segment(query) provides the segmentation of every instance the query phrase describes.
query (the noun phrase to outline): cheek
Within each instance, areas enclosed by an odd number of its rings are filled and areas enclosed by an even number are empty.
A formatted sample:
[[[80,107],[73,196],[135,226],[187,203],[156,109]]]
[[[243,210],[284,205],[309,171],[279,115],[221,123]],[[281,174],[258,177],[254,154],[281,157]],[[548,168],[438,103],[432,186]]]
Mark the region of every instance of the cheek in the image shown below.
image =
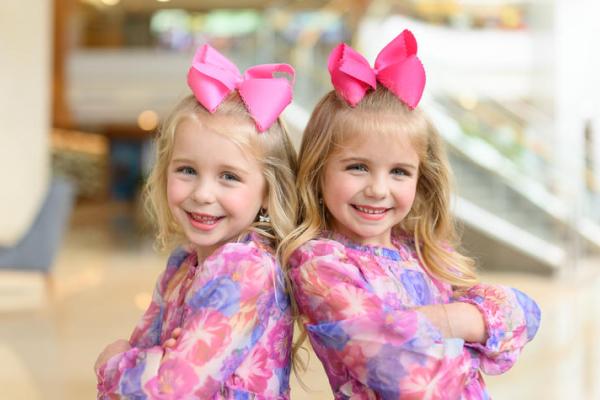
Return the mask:
[[[169,178],[167,181],[167,200],[170,207],[172,207],[180,202],[187,197],[186,196],[187,191],[186,186],[183,182],[176,180],[178,179],[173,179]]]
[[[233,213],[238,214],[250,209],[248,202],[247,194],[243,193],[239,193],[239,195],[231,196],[226,197],[222,200],[223,206]]]
[[[265,198],[264,194],[266,190],[264,186],[261,186],[260,182],[256,182],[254,185],[250,185],[242,190],[232,193],[222,200],[228,209],[238,214],[247,214],[253,217],[259,210]]]
[[[325,184],[323,187],[322,191],[322,195],[323,199],[328,207],[332,202],[335,203],[342,197],[342,195],[338,189],[335,184],[329,183],[331,184]]]
[[[324,176],[321,190],[323,198],[326,203],[335,202],[344,198],[349,190],[351,183],[347,177],[343,177],[338,174],[326,171]]]
[[[410,184],[403,188],[403,189],[400,193],[400,199],[403,204],[408,208],[411,208],[413,204],[416,197],[416,189],[417,185],[416,182]]]

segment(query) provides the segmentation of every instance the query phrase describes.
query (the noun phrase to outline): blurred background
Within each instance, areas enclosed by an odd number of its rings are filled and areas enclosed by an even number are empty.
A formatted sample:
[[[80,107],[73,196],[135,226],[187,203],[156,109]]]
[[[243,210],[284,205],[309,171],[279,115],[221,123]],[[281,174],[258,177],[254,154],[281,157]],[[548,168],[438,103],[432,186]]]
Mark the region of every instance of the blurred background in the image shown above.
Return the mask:
[[[196,46],[207,42],[228,56],[242,69],[261,62],[290,62],[298,71],[294,102],[283,114],[297,144],[312,107],[331,87],[326,67],[327,53],[342,40],[373,60],[379,50],[405,27],[414,31],[429,79],[422,104],[446,141],[458,189],[452,209],[463,226],[465,249],[479,260],[482,280],[516,286],[533,296],[542,306],[543,322],[537,337],[525,350],[518,364],[504,376],[487,378],[495,399],[600,399],[600,347],[595,339],[600,332],[600,55],[593,38],[600,38],[600,4],[593,0],[306,0],[21,0],[0,3],[0,351],[0,386],[5,399],[79,399],[95,397],[94,360],[108,342],[128,336],[149,301],[156,278],[167,257],[152,250],[152,233],[144,215],[140,192],[152,163],[152,139],[157,127],[177,101],[189,93],[184,80]],[[294,378],[293,399],[328,399],[332,397],[318,361],[312,356],[304,390]]]

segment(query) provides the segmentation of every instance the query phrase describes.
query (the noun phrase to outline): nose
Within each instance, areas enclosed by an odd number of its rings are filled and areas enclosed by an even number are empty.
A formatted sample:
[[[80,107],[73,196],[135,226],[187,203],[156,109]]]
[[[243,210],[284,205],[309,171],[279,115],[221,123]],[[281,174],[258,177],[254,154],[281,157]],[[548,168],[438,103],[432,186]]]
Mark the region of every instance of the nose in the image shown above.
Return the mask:
[[[384,198],[387,194],[388,190],[388,186],[387,177],[379,174],[371,177],[365,190],[365,195],[370,198],[379,199]]]
[[[192,197],[194,201],[200,204],[209,204],[215,201],[215,191],[214,182],[212,182],[208,179],[199,179],[193,190]]]

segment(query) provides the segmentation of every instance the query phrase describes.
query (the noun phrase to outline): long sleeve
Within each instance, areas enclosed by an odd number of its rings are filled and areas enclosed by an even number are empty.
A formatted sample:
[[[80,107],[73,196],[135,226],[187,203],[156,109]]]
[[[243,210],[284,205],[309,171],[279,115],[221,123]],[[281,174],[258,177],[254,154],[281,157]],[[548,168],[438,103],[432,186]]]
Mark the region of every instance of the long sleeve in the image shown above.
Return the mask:
[[[165,350],[160,345],[147,348],[136,347],[109,360],[98,372],[100,398],[112,398],[127,397],[145,399],[209,398],[219,391],[224,380],[228,378],[250,353],[254,344],[261,338],[272,306],[275,301],[273,280],[276,263],[273,258],[257,248],[238,243],[231,243],[224,246],[205,261],[202,267],[211,274],[210,280],[192,286],[186,299],[187,307],[181,334],[174,348]]]
[[[478,308],[482,315],[485,323],[488,338],[485,344],[473,343],[465,344],[478,353],[481,370],[487,374],[499,374],[508,370],[516,361],[524,346],[533,339],[539,327],[541,314],[538,306],[532,299],[522,292],[516,289],[500,285],[479,284],[474,286],[455,300],[472,304]]]
[[[164,278],[164,272],[159,278],[153,293],[151,302],[139,321],[130,337],[129,342],[132,347],[148,348],[159,344],[161,328],[161,321],[162,311],[164,306],[160,283]]]
[[[373,291],[358,265],[353,264],[341,255],[321,249],[314,253],[297,255],[290,271],[294,295],[301,311],[309,321],[306,326],[313,346],[330,375],[330,381],[337,381],[340,386],[334,389],[349,397],[355,395],[359,398],[371,398],[365,391],[371,390],[384,399],[459,398],[471,374],[471,361],[469,352],[465,351],[461,339],[443,339],[440,333],[422,314],[409,309],[387,306]],[[355,380],[362,385],[356,385]]]
[[[129,342],[132,347],[147,348],[160,344],[160,337],[162,325],[162,319],[165,307],[164,296],[167,286],[183,261],[189,254],[188,250],[181,248],[177,248],[169,257],[166,268],[160,275],[157,280],[153,293],[151,302],[134,329],[130,337]]]

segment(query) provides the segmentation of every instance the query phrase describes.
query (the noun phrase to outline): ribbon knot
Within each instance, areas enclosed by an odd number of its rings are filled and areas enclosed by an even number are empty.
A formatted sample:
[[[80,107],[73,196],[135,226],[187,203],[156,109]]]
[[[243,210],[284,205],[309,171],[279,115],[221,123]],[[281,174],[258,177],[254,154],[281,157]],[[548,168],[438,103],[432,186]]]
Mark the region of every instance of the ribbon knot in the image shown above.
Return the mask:
[[[253,119],[259,132],[267,130],[275,121],[292,99],[292,88],[295,78],[295,71],[289,64],[262,64],[250,68],[242,75],[237,67],[223,55],[206,43],[197,50],[187,76],[188,85],[196,98],[210,113],[214,113],[223,100],[233,91],[237,90],[246,108]],[[285,78],[273,76],[276,73],[285,73],[290,77],[291,81]]]
[[[416,55],[417,51],[417,41],[409,30],[404,30],[381,50],[376,59],[374,68],[372,68],[364,57],[346,44],[342,43],[331,51],[328,61],[328,67],[335,90],[353,107],[357,105],[369,90],[376,89],[378,81],[411,108],[416,108],[421,98],[425,84],[425,72],[422,64]]]

